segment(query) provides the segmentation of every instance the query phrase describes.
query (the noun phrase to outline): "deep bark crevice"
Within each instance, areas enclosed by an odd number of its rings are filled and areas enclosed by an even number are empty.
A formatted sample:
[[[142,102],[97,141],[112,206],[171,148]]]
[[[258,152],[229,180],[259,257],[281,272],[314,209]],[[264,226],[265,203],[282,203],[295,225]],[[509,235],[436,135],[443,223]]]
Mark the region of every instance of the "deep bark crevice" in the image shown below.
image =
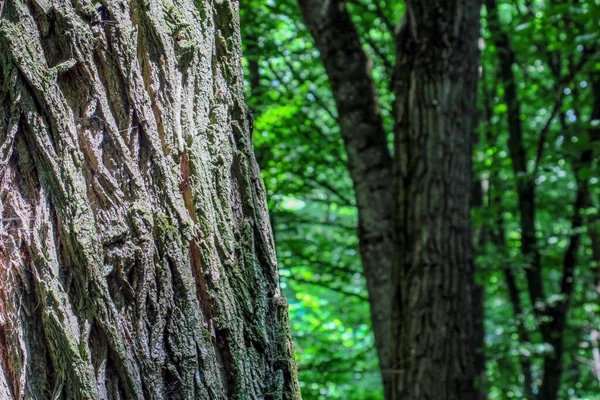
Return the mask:
[[[232,162],[237,143],[231,138],[235,125],[240,142],[250,143],[242,89],[239,31],[236,5],[229,3],[207,13],[190,0],[167,4],[153,2],[53,3],[46,10],[11,0],[5,2],[0,29],[0,70],[5,82],[0,92],[2,118],[8,111],[19,117],[16,140],[8,164],[0,169],[0,215],[15,218],[18,223],[13,231],[0,230],[10,241],[3,261],[10,265],[13,276],[2,289],[3,298],[18,298],[24,301],[0,308],[8,328],[0,353],[0,367],[11,365],[15,373],[0,373],[0,385],[13,391],[7,398],[26,396],[39,398],[158,399],[167,397],[187,399],[261,398],[270,382],[285,369],[286,381],[276,398],[299,399],[288,320],[269,307],[268,285],[278,294],[275,257],[266,212],[266,204],[249,143],[244,147],[245,157],[236,165]],[[243,194],[243,223],[235,220],[233,199]],[[247,325],[260,340],[263,346],[245,347]],[[0,139],[14,134],[13,126],[1,126]],[[235,234],[247,224],[261,229],[245,231],[248,237]],[[253,280],[240,274],[251,269]],[[27,277],[21,287],[18,276]],[[218,33],[213,18],[218,20]]]

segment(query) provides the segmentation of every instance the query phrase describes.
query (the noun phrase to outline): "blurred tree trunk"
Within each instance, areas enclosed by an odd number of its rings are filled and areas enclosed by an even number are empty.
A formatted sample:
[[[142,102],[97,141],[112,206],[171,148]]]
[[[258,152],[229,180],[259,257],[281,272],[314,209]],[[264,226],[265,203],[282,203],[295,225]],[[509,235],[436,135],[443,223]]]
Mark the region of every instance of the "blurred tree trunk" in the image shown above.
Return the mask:
[[[394,113],[396,122],[395,149],[397,163],[396,240],[397,250],[395,284],[397,297],[394,306],[394,319],[396,323],[396,364],[400,368],[395,387],[396,399],[475,399],[478,394],[474,387],[474,349],[472,297],[474,286],[474,271],[472,265],[470,219],[472,132],[475,126],[477,82],[479,59],[478,49],[480,4],[478,0],[451,1],[439,0],[426,2],[408,1],[406,15],[397,40],[397,60],[394,87],[396,98]]]
[[[392,361],[393,351],[392,315],[393,287],[392,278],[394,247],[393,228],[392,157],[389,150],[374,84],[371,77],[371,64],[362,48],[359,35],[342,1],[300,0],[304,20],[319,49],[332,89],[338,111],[338,122],[348,158],[348,169],[353,181],[359,218],[358,231],[360,253],[367,284],[373,330],[387,399],[391,396]]]
[[[354,183],[358,208],[360,249],[368,287],[374,333],[383,376],[386,399],[474,399],[477,395],[474,385],[475,348],[472,301],[474,280],[470,241],[471,138],[476,118],[475,100],[479,54],[477,47],[480,4],[479,0],[406,2],[406,17],[396,31],[397,55],[393,88],[397,99],[395,107],[395,158],[390,155],[368,60],[344,1],[299,0],[306,25],[314,38],[329,78],[338,110],[338,118],[348,157],[348,167]]]
[[[280,296],[274,250],[266,207],[265,193],[252,150],[249,119],[244,99],[237,4],[232,2],[156,1],[32,1],[6,0],[0,7],[0,218],[0,399],[300,399],[284,297]]]

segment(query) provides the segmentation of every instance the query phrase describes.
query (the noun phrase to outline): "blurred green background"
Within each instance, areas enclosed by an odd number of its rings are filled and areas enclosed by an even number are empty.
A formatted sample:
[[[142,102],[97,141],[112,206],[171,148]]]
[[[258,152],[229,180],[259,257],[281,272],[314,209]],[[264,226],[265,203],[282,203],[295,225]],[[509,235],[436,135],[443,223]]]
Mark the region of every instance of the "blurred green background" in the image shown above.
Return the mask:
[[[303,399],[383,399],[383,394],[370,324],[368,297],[361,268],[356,231],[357,218],[352,182],[346,168],[346,157],[336,118],[336,108],[322,63],[294,0],[242,0],[241,11],[248,102],[254,115],[254,145],[269,194],[269,207],[277,245],[282,292],[288,297]],[[583,212],[585,220],[575,279],[576,284],[565,334],[565,354],[561,399],[600,399],[600,358],[597,335],[600,325],[598,254],[593,239],[599,228],[597,203],[600,187],[598,165],[574,169],[574,161],[585,148],[600,149],[600,145],[582,134],[600,126],[592,110],[595,98],[600,98],[600,58],[598,54],[600,1],[500,1],[498,8],[502,31],[507,35],[515,58],[513,67],[526,149],[530,159],[535,159],[540,133],[546,129],[546,145],[536,181],[537,239],[543,262],[545,283],[551,288],[558,285],[563,257],[573,232],[571,220],[577,184],[584,181],[589,185],[590,200]],[[482,190],[473,210],[473,234],[478,282],[485,290],[485,334],[486,382],[489,399],[524,398],[523,362],[531,364],[534,389],[541,370],[542,355],[549,350],[535,327],[523,276],[517,195],[507,141],[507,105],[497,49],[483,7],[480,46],[482,50],[479,96],[479,125],[473,157],[475,172]],[[394,58],[392,31],[404,13],[403,1],[350,0],[347,4],[366,51],[373,62],[373,74],[387,131],[392,133],[390,81]],[[522,304],[523,312],[516,315],[508,293],[507,273],[513,276]],[[583,65],[579,65],[585,48],[595,51]]]

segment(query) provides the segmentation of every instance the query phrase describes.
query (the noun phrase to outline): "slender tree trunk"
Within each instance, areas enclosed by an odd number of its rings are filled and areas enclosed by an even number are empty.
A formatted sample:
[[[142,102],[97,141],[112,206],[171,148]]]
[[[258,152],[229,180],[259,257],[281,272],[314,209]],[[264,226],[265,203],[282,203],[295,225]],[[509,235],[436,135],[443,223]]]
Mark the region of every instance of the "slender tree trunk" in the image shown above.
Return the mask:
[[[275,256],[262,184],[251,146],[248,116],[244,103],[237,4],[232,2],[159,1],[5,0],[0,7],[0,214],[0,399],[299,399],[285,300],[279,293]]]
[[[358,232],[360,252],[368,290],[372,324],[381,368],[386,398],[390,398],[391,390],[393,346],[391,306],[393,298],[392,272],[394,247],[393,230],[392,158],[389,149],[373,81],[371,75],[371,62],[363,51],[358,33],[343,2],[336,0],[331,1],[315,0],[299,0],[305,22],[319,49],[332,89],[338,111],[338,120],[348,159],[348,168],[353,181],[358,211],[359,223]]]
[[[393,399],[475,399],[472,294],[474,282],[474,272],[472,266],[470,226],[471,150],[479,59],[478,47],[480,2],[476,0],[440,1],[406,1],[406,16],[397,41],[397,61],[395,81],[396,102],[394,112],[396,120],[397,203],[396,226],[397,254],[395,279],[397,296],[394,311],[397,343],[395,355],[400,372],[396,377]]]

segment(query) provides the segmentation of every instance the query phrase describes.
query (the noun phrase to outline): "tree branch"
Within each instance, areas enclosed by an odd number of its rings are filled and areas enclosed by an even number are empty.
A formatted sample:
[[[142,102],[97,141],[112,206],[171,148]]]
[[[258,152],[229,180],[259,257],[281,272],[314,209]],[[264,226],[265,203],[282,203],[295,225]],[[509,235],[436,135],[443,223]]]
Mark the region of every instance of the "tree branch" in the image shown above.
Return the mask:
[[[368,297],[358,293],[352,292],[343,288],[336,287],[329,285],[333,282],[328,281],[324,281],[312,280],[302,278],[294,277],[283,277],[282,275],[281,279],[288,279],[293,281],[299,283],[307,284],[317,286],[351,297],[358,299],[365,302],[368,302]]]
[[[569,74],[563,78],[561,83],[559,85],[555,97],[555,103],[551,113],[545,124],[540,132],[535,161],[535,166],[532,175],[534,180],[537,174],[543,153],[544,146],[548,132],[554,119],[558,114],[563,103],[565,94],[564,92],[573,80],[579,71],[581,71],[587,62],[595,52],[596,46],[593,47],[584,51],[581,58],[576,66],[572,68]]]
[[[371,37],[368,33],[366,33],[364,39],[369,46],[373,51],[381,60],[388,76],[392,76],[394,66],[392,64],[388,59],[383,51],[379,47],[377,44]]]
[[[375,6],[375,10],[372,10],[366,5],[359,0],[349,0],[348,3],[355,5],[368,13],[370,13],[381,19],[382,22],[391,35],[393,35],[394,29],[394,25],[390,19],[387,16],[381,5],[379,0],[375,0],[373,3]]]
[[[541,256],[537,244],[535,222],[535,182],[527,173],[527,163],[526,152],[523,142],[523,130],[520,118],[521,110],[521,104],[518,98],[516,80],[512,68],[515,59],[515,55],[510,45],[509,37],[501,28],[497,10],[497,0],[486,0],[489,28],[496,47],[500,65],[499,73],[504,85],[504,100],[507,105],[509,136],[508,146],[513,166],[513,170],[517,184],[517,189],[522,235],[522,252],[529,265],[525,270],[530,299],[536,315],[541,316],[546,299],[542,278]]]

